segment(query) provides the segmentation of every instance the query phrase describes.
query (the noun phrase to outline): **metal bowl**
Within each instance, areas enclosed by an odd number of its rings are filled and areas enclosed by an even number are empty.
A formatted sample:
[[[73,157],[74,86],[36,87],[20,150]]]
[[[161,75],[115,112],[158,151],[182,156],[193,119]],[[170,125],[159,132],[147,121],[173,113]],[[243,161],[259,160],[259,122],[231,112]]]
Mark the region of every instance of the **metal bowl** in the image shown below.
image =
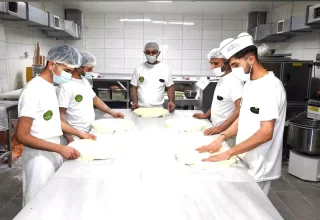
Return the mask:
[[[192,99],[196,97],[197,93],[196,91],[192,90],[185,90],[184,93],[185,97],[189,99]]]

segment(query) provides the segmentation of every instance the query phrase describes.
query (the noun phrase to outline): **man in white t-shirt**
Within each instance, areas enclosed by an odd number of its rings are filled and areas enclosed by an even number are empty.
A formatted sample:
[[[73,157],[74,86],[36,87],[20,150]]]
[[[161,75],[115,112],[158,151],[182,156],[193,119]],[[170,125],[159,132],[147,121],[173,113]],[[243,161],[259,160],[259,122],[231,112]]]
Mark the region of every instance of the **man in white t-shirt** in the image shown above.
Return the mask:
[[[60,138],[62,131],[70,133],[74,135],[78,135],[82,138],[92,138],[91,136],[83,133],[79,133],[74,129],[68,125],[60,122],[59,108],[55,90],[53,83],[60,84],[67,82],[71,77],[71,71],[80,64],[80,53],[74,48],[68,45],[62,45],[49,50],[47,57],[47,64],[40,74],[31,80],[24,88],[19,99],[18,108],[19,119],[18,119],[16,135],[18,142],[24,145],[22,157],[23,161],[22,169],[23,189],[23,205],[25,205],[32,199],[33,199],[40,190],[54,174],[56,170],[60,167],[63,162],[63,158],[68,159],[75,159],[80,156],[79,152],[71,147],[60,145]]]
[[[133,103],[132,106],[132,110],[140,107],[158,107],[162,108],[164,101],[164,92],[166,86],[169,100],[168,105],[168,110],[172,113],[175,109],[175,92],[174,83],[172,77],[171,72],[168,66],[157,60],[158,56],[160,55],[159,46],[156,42],[150,42],[145,45],[144,53],[146,57],[147,61],[138,66],[135,70],[132,77],[131,84],[131,98]]]
[[[239,118],[211,144],[202,147],[198,149],[201,152],[205,151],[214,152],[218,150],[225,139],[237,134],[236,146],[223,153],[208,158],[203,161],[213,161],[213,162],[230,159],[230,157],[238,155],[248,167],[249,172],[255,179],[264,192],[268,194],[271,183],[271,181],[280,178],[281,172],[283,134],[286,114],[286,93],[282,83],[271,71],[267,71],[261,64],[258,58],[256,45],[254,47],[252,36],[246,33],[242,33],[236,38],[220,49],[223,55],[227,58],[232,69],[232,73],[238,78],[246,82],[243,91],[241,108]]]
[[[67,122],[71,126],[76,129],[82,132],[89,133],[91,129],[91,122],[95,120],[94,106],[101,111],[106,113],[110,115],[115,118],[121,118],[125,117],[121,113],[112,111],[101,99],[97,97],[90,84],[87,79],[91,79],[93,72],[94,67],[96,64],[96,58],[91,53],[85,52],[81,52],[81,64],[80,68],[75,68],[72,72],[72,77],[70,81],[60,86],[57,92],[58,101],[59,103],[61,120]],[[63,133],[68,143],[72,142],[77,137],[66,133]]]
[[[207,119],[211,118],[211,120],[213,127],[205,130],[204,133],[206,135],[210,135],[217,134],[225,130],[238,118],[240,110],[240,105],[242,94],[243,86],[243,82],[237,79],[231,72],[231,67],[225,62],[227,61],[218,48],[214,48],[216,49],[211,50],[208,56],[212,71],[212,75],[216,77],[220,77],[214,92],[211,109],[209,109],[205,114],[197,113],[193,116],[200,119]],[[231,148],[235,143],[235,138],[230,138],[228,141],[228,144]]]

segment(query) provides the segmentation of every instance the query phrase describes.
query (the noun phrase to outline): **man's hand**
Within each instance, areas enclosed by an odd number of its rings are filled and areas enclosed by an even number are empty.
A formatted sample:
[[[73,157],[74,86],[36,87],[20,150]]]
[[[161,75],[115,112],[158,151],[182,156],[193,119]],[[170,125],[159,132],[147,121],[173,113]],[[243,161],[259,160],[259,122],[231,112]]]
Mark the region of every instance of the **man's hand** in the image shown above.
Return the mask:
[[[88,133],[84,133],[82,132],[79,137],[79,138],[83,139],[87,139],[96,140],[96,136],[92,134]]]
[[[61,147],[59,149],[57,153],[59,153],[63,158],[68,159],[77,159],[80,155],[80,153],[75,149],[71,147],[67,146],[62,146],[61,144]]]
[[[202,146],[202,147],[196,149],[197,151],[201,153],[206,152],[212,153],[216,152],[221,148],[222,144],[222,142],[218,139],[216,139],[216,140],[211,143],[212,144]]]
[[[217,134],[221,132],[215,127],[210,127],[212,128],[207,129],[204,131],[204,135],[208,136],[211,135]]]
[[[229,160],[231,157],[231,153],[230,155],[229,151],[225,151],[225,152],[212,156],[211,156],[208,158],[201,160],[204,162],[216,162],[225,160]]]
[[[132,108],[131,106],[131,110],[134,110],[140,107],[141,106],[137,103],[133,103]]]
[[[173,112],[175,109],[175,104],[174,103],[170,101],[169,103],[168,101],[168,108],[169,112]]]
[[[113,118],[122,118],[123,120],[124,116],[122,113],[118,112],[114,113],[112,115]]]
[[[202,119],[207,119],[208,118],[206,114],[200,113],[196,113],[192,116],[195,118]]]

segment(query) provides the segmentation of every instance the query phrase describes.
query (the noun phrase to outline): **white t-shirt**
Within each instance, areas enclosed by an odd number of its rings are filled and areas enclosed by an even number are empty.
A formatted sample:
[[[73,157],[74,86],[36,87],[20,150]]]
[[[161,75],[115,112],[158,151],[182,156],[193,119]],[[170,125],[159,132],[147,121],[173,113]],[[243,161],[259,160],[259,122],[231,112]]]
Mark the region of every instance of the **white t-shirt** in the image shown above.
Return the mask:
[[[57,95],[60,108],[67,108],[65,118],[69,125],[78,130],[88,133],[90,130],[92,121],[95,120],[95,114],[93,106],[93,99],[96,95],[92,89],[90,83],[85,79],[76,79],[72,78],[69,82],[60,85],[57,91]]]
[[[242,97],[243,83],[239,80],[231,73],[229,73],[229,74],[225,76],[220,78],[215,89],[211,107],[211,119],[213,126],[218,126],[230,117],[236,109],[235,103],[234,102]]]
[[[281,173],[282,150],[283,140],[283,133],[285,124],[286,110],[286,93],[282,83],[277,77],[275,77],[273,72],[269,72],[268,74],[257,80],[247,81],[244,86],[241,106],[239,119],[237,139],[237,144],[241,143],[249,138],[260,129],[260,122],[265,121],[276,120],[275,122],[272,140],[265,143],[246,153],[239,155],[249,166],[249,172],[256,180],[258,182],[276,179],[280,177]]]
[[[152,107],[159,106],[163,105],[164,101],[164,95],[165,87],[169,87],[173,85],[173,81],[172,77],[171,72],[167,65],[161,63],[154,65],[150,64],[146,62],[136,68],[134,72],[132,77],[131,84],[138,87],[138,101],[140,106],[145,107]]]
[[[30,134],[38,138],[46,140],[50,139],[54,139],[62,135],[60,116],[59,111],[59,107],[57,99],[54,85],[45,80],[41,77],[37,76],[28,83],[27,83],[22,92],[19,99],[18,106],[18,113],[19,117],[28,117],[33,118]]]

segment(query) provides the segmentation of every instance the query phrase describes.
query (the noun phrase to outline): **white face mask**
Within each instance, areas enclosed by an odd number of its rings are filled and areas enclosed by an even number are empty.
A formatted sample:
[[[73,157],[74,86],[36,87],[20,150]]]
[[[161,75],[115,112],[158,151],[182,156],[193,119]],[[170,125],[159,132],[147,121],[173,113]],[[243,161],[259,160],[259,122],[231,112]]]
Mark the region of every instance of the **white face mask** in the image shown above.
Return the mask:
[[[211,69],[212,73],[212,75],[216,77],[220,77],[225,74],[225,71],[222,71],[222,67],[218,67],[218,68]]]
[[[246,66],[248,59],[247,59],[245,63],[244,67],[243,67],[232,68],[232,73],[233,73],[235,77],[244,82],[248,81],[249,79],[250,81],[250,77],[252,69],[252,65],[250,65],[250,68],[249,73],[245,73],[244,70],[245,65]]]

